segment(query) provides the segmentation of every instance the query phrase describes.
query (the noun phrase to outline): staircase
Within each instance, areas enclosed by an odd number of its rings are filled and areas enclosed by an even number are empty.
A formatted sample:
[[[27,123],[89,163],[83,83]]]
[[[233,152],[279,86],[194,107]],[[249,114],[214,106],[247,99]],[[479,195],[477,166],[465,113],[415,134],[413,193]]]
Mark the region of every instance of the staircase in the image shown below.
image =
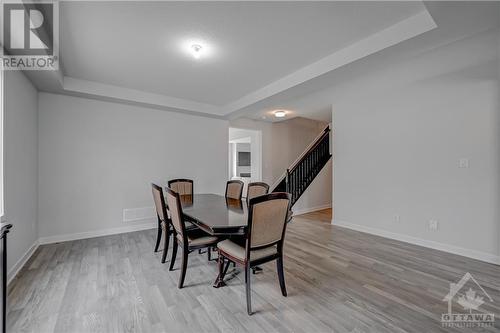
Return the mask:
[[[286,192],[291,194],[291,205],[293,206],[319,173],[332,156],[330,153],[330,129],[328,125],[309,146],[305,150],[299,157],[286,171],[271,188],[272,188],[272,192]]]

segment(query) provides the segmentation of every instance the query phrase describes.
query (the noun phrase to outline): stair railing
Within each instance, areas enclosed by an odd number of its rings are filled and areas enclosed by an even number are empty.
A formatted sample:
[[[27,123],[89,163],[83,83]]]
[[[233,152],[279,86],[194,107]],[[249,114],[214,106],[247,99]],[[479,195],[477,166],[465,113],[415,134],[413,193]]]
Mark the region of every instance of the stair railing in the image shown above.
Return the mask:
[[[281,191],[285,191],[291,194],[292,198],[292,206],[304,192],[331,157],[330,150],[330,129],[328,125],[292,164],[278,180],[272,185],[273,192]]]

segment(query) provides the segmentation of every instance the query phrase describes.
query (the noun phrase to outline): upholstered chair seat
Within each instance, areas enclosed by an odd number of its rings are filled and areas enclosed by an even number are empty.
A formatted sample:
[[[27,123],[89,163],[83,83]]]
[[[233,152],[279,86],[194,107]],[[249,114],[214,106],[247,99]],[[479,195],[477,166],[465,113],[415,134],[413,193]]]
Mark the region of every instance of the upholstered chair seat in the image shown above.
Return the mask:
[[[218,242],[218,237],[208,235],[206,233],[199,229],[195,229],[191,230],[186,230],[187,235],[188,245],[193,247],[204,246],[214,245]],[[181,242],[182,242],[182,237],[179,235],[177,235],[177,239]]]
[[[217,247],[225,253],[230,256],[241,261],[245,261],[245,247],[241,246],[234,242],[230,240],[225,240],[218,243]],[[277,247],[275,246],[250,251],[250,261],[254,261],[259,260],[266,257],[272,256],[277,254]]]

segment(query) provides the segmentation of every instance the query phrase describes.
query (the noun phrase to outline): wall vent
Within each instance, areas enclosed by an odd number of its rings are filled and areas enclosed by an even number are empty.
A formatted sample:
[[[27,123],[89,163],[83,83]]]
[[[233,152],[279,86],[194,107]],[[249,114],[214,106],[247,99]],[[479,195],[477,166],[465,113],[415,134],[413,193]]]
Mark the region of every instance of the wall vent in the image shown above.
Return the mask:
[[[154,207],[144,207],[140,208],[134,208],[124,209],[123,212],[123,222],[132,222],[153,219],[156,217],[156,213]]]

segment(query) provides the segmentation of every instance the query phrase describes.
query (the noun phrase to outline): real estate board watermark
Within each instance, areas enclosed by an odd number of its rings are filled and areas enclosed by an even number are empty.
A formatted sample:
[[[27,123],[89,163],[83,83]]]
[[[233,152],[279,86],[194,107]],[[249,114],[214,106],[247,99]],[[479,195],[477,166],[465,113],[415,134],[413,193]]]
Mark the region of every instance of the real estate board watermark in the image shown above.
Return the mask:
[[[57,2],[32,2],[10,1],[2,1],[1,10],[1,16],[3,21],[1,37],[2,47],[2,67],[6,70],[57,70],[59,66],[59,10]]]
[[[442,300],[448,303],[448,309],[447,313],[443,313],[441,317],[442,327],[470,328],[493,327],[495,323],[495,318],[494,314],[480,308],[486,303],[492,303],[493,299],[489,295],[468,271],[457,283],[450,283],[450,289],[448,294]]]

